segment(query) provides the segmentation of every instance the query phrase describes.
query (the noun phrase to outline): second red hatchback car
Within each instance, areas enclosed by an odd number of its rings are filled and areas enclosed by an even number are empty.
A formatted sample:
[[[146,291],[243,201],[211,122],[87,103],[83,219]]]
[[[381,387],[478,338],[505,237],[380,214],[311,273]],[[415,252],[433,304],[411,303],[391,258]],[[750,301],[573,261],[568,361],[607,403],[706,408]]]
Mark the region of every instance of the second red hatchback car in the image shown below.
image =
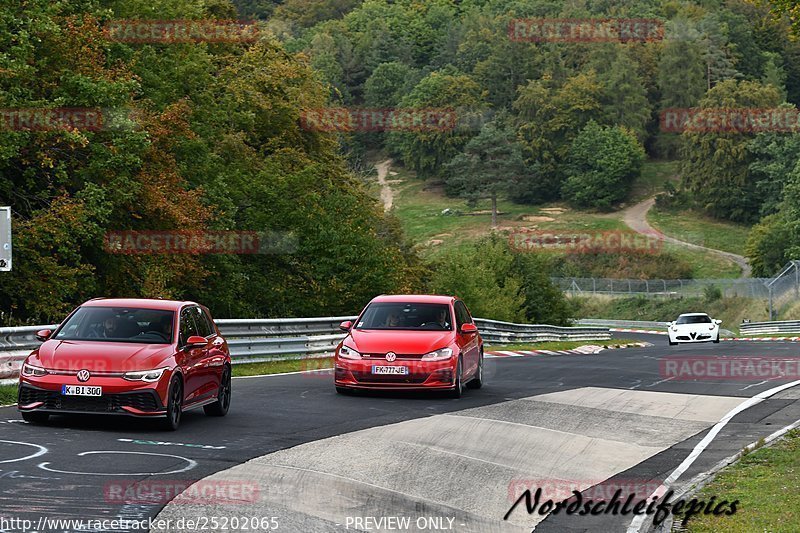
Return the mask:
[[[385,295],[374,298],[364,309],[354,324],[348,321],[339,326],[349,333],[335,351],[335,389],[341,393],[356,389],[403,389],[448,390],[453,397],[460,397],[465,386],[480,389],[483,378],[483,343],[466,305],[460,300],[451,296],[408,295]]]
[[[55,331],[43,330],[36,335],[44,343],[27,357],[20,372],[18,407],[24,419],[30,422],[45,422],[51,414],[72,413],[112,414],[162,418],[166,429],[177,430],[183,411],[202,406],[208,415],[223,416],[228,413],[231,397],[231,361],[228,347],[206,308],[193,302],[137,299],[96,299],[85,303],[70,314]]]

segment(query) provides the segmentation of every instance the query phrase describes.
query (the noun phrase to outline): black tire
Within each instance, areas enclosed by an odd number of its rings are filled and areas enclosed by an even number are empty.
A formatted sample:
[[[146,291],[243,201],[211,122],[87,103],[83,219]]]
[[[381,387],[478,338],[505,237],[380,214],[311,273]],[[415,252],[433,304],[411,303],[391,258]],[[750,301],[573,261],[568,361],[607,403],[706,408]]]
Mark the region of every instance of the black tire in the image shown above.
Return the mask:
[[[337,393],[339,394],[346,395],[352,395],[352,390],[346,387],[344,387],[336,386],[335,388]]]
[[[217,398],[217,401],[208,405],[204,406],[204,411],[206,415],[220,417],[225,416],[228,412],[231,400],[231,369],[226,365],[223,371]]]
[[[178,429],[182,413],[183,399],[183,382],[177,375],[172,378],[168,392],[167,412],[162,423],[165,430],[170,431],[174,431]]]
[[[475,375],[471,381],[467,385],[468,388],[473,389],[480,389],[483,384],[483,371],[484,357],[481,351],[478,368]]]
[[[670,346],[672,346],[676,345],[676,343],[670,340],[669,343]]]
[[[460,357],[459,358],[456,370],[455,382],[454,387],[450,390],[448,394],[450,398],[458,399],[462,397],[464,389],[464,385],[462,381],[462,361]]]
[[[24,421],[33,424],[42,424],[46,423],[49,419],[49,415],[48,413],[32,411],[20,411],[21,415]]]
[[[720,341],[719,334],[716,339],[712,342],[715,343],[719,343]]]

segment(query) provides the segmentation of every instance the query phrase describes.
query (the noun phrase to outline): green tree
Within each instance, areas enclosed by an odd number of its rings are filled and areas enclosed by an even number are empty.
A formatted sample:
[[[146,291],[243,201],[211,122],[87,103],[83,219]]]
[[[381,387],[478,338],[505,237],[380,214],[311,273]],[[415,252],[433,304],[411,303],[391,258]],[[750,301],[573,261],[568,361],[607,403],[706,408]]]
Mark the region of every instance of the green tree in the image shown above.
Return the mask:
[[[514,188],[512,198],[517,201],[528,203],[537,203],[557,198],[564,179],[563,163],[569,151],[571,142],[582,128],[592,119],[603,124],[604,118],[601,101],[602,97],[602,87],[594,71],[580,73],[570,78],[560,87],[548,76],[540,80],[533,80],[518,90],[518,97],[513,106],[518,118],[518,134],[523,146],[526,163],[531,170]]]
[[[743,222],[754,222],[759,211],[759,201],[752,176],[749,172],[749,166],[753,161],[753,155],[748,149],[748,144],[754,135],[737,131],[719,131],[687,130],[682,135],[681,160],[682,187],[697,199],[700,208],[715,217]],[[699,104],[702,109],[727,108],[772,108],[779,104],[780,96],[776,88],[749,81],[726,80],[713,87]]]
[[[645,158],[644,149],[631,132],[619,127],[603,127],[591,121],[573,141],[566,163],[568,176],[562,191],[565,198],[579,207],[588,207],[607,210],[627,197],[633,182],[640,173],[642,164]]]
[[[449,110],[454,113],[455,123],[443,123],[442,125],[410,132],[394,131],[387,136],[387,148],[401,158],[405,166],[415,171],[423,178],[439,177],[445,164],[458,154],[475,133],[458,127],[458,122],[469,110],[482,108],[481,91],[477,83],[466,75],[449,70],[444,72],[434,72],[423,78],[401,102],[401,107],[415,109]]]
[[[491,199],[492,219],[492,228],[497,227],[497,196],[506,194],[509,188],[525,170],[520,146],[516,141],[513,130],[496,121],[485,124],[479,134],[468,142],[463,151],[447,164],[445,170],[446,184],[450,191],[473,202],[487,197]]]
[[[474,316],[491,319],[518,322],[523,321],[525,316],[525,297],[523,293],[524,282],[521,275],[514,268],[515,258],[506,241],[498,236],[492,236],[466,246],[449,250],[434,266],[434,271],[431,277],[430,286],[431,293],[456,295],[464,300]]]
[[[365,83],[364,94],[364,99],[367,106],[376,107],[385,107],[389,108],[397,106],[408,91],[409,85],[414,83],[416,75],[413,68],[401,62],[393,61],[394,62],[383,63],[377,66]]]
[[[651,107],[647,97],[647,92],[637,71],[637,64],[629,48],[625,47],[615,48],[617,52],[616,56],[606,72],[600,78],[603,83],[603,108],[611,123],[634,132],[639,141],[643,143],[647,137],[647,127],[651,114]]]

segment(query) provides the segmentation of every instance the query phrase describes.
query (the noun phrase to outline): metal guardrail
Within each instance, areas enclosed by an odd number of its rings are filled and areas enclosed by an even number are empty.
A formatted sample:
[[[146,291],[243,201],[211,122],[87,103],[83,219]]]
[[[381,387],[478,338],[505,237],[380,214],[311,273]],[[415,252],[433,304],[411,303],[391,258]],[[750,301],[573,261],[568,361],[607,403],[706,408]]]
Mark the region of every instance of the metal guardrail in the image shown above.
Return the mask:
[[[484,341],[488,343],[511,343],[577,340],[609,340],[611,336],[607,327],[564,327],[545,325],[514,324],[514,323],[475,318],[474,320]]]
[[[582,325],[587,325],[604,326],[609,328],[624,329],[638,329],[667,330],[669,322],[645,321],[621,320],[593,319],[582,319],[575,322]],[[720,328],[720,334],[724,337],[734,337],[737,335],[728,329]]]
[[[645,321],[623,320],[589,319],[582,319],[575,322],[582,325],[602,326],[611,328],[634,329],[667,329],[669,322]]]
[[[800,334],[800,321],[774,321],[770,322],[756,322],[740,324],[739,328],[740,332],[743,336],[775,333],[780,334]]]
[[[356,320],[355,316],[336,317],[263,319],[223,319],[215,321],[228,342],[233,362],[237,364],[282,359],[309,357],[331,352],[345,335],[338,328],[340,323],[347,320]],[[484,340],[489,343],[509,343],[569,340],[607,340],[611,338],[607,327],[563,327],[544,325],[519,324],[476,318],[475,321]],[[17,377],[23,359],[41,343],[35,339],[35,333],[42,329],[56,329],[56,324],[12,328],[0,328],[0,381]]]

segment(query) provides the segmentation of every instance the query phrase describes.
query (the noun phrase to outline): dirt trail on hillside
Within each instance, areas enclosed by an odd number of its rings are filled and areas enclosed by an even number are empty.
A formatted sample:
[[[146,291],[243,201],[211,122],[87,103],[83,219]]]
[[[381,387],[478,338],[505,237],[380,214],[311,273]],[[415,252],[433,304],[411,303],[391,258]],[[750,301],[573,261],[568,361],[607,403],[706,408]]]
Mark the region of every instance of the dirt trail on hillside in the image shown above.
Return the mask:
[[[390,211],[393,205],[393,192],[386,179],[393,160],[388,159],[376,165],[376,169],[378,174],[378,182],[381,188],[380,194],[382,203],[383,203],[385,211]]]
[[[647,220],[647,213],[651,209],[655,202],[655,198],[651,197],[628,208],[623,211],[623,220],[632,230],[643,234],[656,235],[664,241],[690,248],[707,251],[734,261],[742,270],[741,278],[746,278],[751,277],[752,270],[745,257],[728,252],[710,248],[677,239],[666,235],[657,230],[650,225]]]

